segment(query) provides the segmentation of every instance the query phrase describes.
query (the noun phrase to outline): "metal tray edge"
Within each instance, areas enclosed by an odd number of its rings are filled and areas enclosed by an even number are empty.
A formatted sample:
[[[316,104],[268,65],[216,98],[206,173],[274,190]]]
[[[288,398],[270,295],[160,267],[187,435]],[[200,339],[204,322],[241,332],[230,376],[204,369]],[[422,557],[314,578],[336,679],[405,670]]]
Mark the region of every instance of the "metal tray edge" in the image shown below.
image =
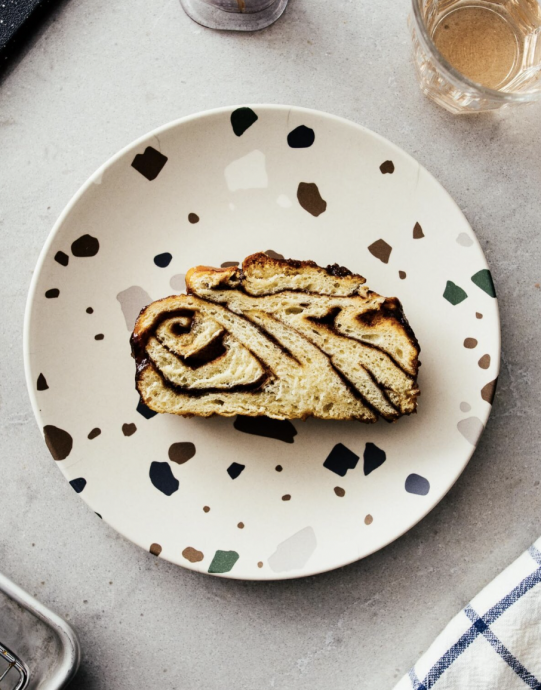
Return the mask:
[[[66,687],[76,674],[80,663],[80,645],[76,633],[68,623],[1,573],[0,574],[0,590],[39,619],[46,625],[51,628],[59,639],[62,651],[60,663],[55,673],[40,686],[40,690],[59,690]]]

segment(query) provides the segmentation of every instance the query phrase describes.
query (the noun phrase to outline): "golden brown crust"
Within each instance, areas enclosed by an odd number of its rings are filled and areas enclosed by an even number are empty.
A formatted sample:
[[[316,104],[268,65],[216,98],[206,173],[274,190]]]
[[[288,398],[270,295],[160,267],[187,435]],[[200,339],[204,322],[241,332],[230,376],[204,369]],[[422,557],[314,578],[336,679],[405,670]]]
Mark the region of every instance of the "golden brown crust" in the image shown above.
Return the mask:
[[[187,290],[189,294],[200,294],[202,289],[239,289],[250,295],[259,296],[290,290],[301,291],[312,294],[340,294],[345,295],[366,294],[367,290],[364,286],[365,278],[350,271],[346,268],[337,264],[329,265],[324,269],[311,260],[301,261],[290,259],[278,259],[261,252],[246,257],[241,267],[214,268],[205,266],[198,266],[188,271],[186,278]]]
[[[350,277],[359,279],[364,284],[366,281],[364,277],[354,274],[348,269],[337,264],[329,265],[325,268],[318,266],[318,264],[311,260],[279,259],[268,255],[262,252],[258,252],[245,258],[242,265],[242,270],[246,273],[255,268],[285,271],[288,273],[296,273],[308,269],[315,269],[319,272],[325,271],[328,275],[336,277]]]
[[[200,265],[189,269],[186,275],[185,280],[188,294],[193,293],[193,287],[198,277],[203,276],[208,277],[212,282],[212,286],[235,284],[240,280],[241,273],[238,267],[234,266],[223,268],[219,268],[204,266]]]

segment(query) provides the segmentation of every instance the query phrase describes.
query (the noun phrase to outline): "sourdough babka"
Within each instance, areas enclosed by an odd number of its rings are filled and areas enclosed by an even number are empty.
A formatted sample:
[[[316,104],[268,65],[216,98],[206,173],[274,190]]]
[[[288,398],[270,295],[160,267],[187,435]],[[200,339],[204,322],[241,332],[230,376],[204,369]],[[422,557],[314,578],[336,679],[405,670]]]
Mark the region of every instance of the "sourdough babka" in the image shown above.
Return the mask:
[[[143,402],[154,411],[189,416],[234,415],[267,416],[279,419],[315,417],[329,419],[374,422],[380,416],[390,421],[416,411],[419,389],[417,383],[419,345],[397,298],[386,298],[369,290],[363,278],[336,264],[323,269],[311,261],[281,260],[259,253],[246,258],[241,267],[215,268],[200,266],[190,269],[186,277],[187,292],[153,302],[139,314],[132,337],[132,350],[137,364],[136,385]]]

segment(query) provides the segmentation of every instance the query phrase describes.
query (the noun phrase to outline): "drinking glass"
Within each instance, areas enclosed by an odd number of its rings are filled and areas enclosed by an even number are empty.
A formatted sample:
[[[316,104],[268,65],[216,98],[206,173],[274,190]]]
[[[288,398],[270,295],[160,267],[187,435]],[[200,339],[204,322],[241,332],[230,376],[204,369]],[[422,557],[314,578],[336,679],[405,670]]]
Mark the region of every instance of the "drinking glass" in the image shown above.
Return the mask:
[[[459,114],[494,110],[514,105],[531,103],[541,98],[541,9],[539,0],[412,0],[412,9],[408,21],[413,41],[414,62],[422,91],[430,98],[451,112]]]

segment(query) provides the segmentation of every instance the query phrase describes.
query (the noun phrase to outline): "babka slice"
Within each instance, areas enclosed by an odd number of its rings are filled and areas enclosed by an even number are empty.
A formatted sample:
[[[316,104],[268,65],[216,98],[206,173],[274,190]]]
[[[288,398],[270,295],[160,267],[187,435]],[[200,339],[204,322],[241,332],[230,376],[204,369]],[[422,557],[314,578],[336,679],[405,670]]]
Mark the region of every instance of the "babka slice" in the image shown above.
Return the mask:
[[[390,421],[416,411],[419,390],[417,383],[419,345],[397,298],[385,298],[367,289],[365,279],[336,264],[323,269],[311,261],[280,260],[260,253],[245,258],[242,267],[216,268],[201,266],[190,269],[186,277],[187,293],[153,302],[140,313],[132,337],[132,350],[137,363],[136,386],[145,404],[157,412],[191,416],[231,415],[266,416],[281,419],[316,417],[326,419],[376,421],[379,415]]]

